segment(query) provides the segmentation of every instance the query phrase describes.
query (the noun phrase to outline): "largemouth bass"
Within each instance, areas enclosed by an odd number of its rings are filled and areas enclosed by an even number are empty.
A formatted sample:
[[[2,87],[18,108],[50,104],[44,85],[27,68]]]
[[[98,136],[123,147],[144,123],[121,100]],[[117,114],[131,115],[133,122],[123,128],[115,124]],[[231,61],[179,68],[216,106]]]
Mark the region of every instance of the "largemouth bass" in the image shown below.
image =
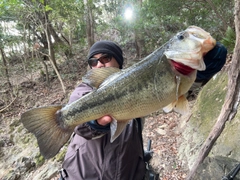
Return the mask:
[[[188,29],[177,34],[170,40],[141,61],[123,70],[111,67],[90,70],[83,78],[83,82],[95,87],[93,91],[74,102],[63,107],[57,106],[43,107],[32,109],[22,114],[21,121],[25,127],[36,136],[41,154],[47,159],[55,156],[63,145],[67,142],[76,126],[83,123],[100,118],[105,115],[110,115],[115,120],[110,124],[111,132],[111,141],[118,137],[130,119],[138,117],[143,117],[162,108],[167,112],[174,110],[183,114],[189,111],[187,107],[188,103],[184,95],[189,89],[193,83],[196,77],[196,70],[205,70],[205,65],[203,61],[203,55],[209,51],[215,46],[216,42],[209,33],[198,27],[191,25]]]

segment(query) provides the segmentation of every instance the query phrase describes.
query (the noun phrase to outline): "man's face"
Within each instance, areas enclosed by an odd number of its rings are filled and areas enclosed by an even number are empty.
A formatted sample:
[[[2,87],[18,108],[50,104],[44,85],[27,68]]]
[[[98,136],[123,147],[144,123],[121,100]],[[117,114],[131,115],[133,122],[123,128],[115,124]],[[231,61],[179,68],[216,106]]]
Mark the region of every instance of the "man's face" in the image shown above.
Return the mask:
[[[98,59],[97,64],[93,66],[91,66],[92,69],[106,67],[114,67],[119,68],[119,65],[115,58],[113,56],[109,56],[105,54],[99,53],[101,54],[97,54],[93,56],[94,59]],[[105,61],[105,63],[101,63],[103,62]]]

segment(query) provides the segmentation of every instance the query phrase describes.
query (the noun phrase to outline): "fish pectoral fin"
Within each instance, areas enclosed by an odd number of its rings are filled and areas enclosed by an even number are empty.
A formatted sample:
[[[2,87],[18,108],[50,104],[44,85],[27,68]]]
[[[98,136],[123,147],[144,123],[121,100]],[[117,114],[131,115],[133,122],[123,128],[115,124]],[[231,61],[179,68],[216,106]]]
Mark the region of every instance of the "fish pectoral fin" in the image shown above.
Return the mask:
[[[189,111],[189,106],[188,101],[185,96],[186,95],[183,95],[179,97],[177,102],[174,108],[174,111],[179,113],[183,115],[188,113]]]
[[[129,120],[123,121],[118,121],[114,119],[113,120],[111,124],[110,123],[111,137],[110,142],[112,143],[122,132],[126,126],[128,124]]]
[[[90,85],[91,86],[97,88],[110,76],[116,73],[122,71],[118,68],[112,67],[105,67],[107,68],[102,68],[92,69],[87,72],[82,78],[82,82],[83,82]]]
[[[37,139],[38,145],[41,153],[45,159],[48,159],[54,157],[65,143],[67,142],[71,135],[73,131],[73,129],[62,129],[57,122],[62,121],[56,116],[56,112],[62,108],[62,106],[49,106],[47,107],[41,107],[32,109],[22,114],[20,120],[28,131],[34,134]]]
[[[167,113],[168,113],[174,110],[174,111],[183,115],[188,113],[189,111],[189,105],[187,100],[185,96],[183,95],[179,97],[178,100],[175,101],[171,103],[165,107],[163,109],[164,112]]]
[[[166,114],[167,113],[171,112],[174,108],[177,102],[178,101],[175,101],[171,103],[163,108],[163,110]]]

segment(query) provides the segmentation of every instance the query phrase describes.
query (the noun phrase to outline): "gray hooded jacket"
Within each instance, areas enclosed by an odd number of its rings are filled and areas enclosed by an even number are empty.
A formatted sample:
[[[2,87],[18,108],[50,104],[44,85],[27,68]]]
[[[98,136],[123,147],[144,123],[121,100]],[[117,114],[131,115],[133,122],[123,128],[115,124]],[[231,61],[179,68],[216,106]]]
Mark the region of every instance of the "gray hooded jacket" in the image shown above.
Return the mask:
[[[101,126],[96,123],[96,121],[92,121],[78,126],[75,128],[73,137],[69,145],[63,164],[63,168],[67,175],[64,179],[71,180],[143,180],[145,172],[145,163],[143,159],[143,155],[142,140],[139,131],[138,121],[134,119],[130,121],[120,136],[112,143],[110,143],[110,135],[109,126]],[[69,103],[70,103],[80,98],[84,95],[92,91],[92,88],[86,84],[82,83],[73,92],[70,97]]]

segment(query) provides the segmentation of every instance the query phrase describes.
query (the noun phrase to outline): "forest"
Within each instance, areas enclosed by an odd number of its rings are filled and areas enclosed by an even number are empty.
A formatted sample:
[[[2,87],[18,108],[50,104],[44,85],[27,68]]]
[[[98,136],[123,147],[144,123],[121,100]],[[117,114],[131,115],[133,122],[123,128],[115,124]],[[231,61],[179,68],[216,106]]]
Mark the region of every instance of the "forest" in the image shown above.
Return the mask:
[[[223,44],[228,50],[228,54],[234,65],[229,71],[232,78],[228,83],[227,97],[230,101],[223,105],[222,112],[218,122],[222,122],[221,130],[231,115],[232,110],[239,102],[239,91],[234,89],[239,86],[239,37],[240,28],[238,24],[240,4],[239,0],[151,0],[85,0],[81,1],[77,0],[0,0],[0,107],[0,121],[1,127],[0,132],[1,136],[0,143],[0,159],[9,163],[4,168],[0,167],[0,179],[33,179],[33,174],[29,173],[41,167],[45,162],[36,149],[33,153],[34,160],[13,160],[12,154],[17,154],[26,157],[20,153],[28,144],[32,136],[26,135],[26,131],[20,124],[18,116],[28,108],[49,104],[66,103],[70,93],[81,79],[82,75],[87,71],[87,63],[86,59],[89,48],[98,40],[112,40],[122,47],[124,55],[124,62],[126,67],[142,59],[164,44],[174,35],[192,25],[198,26],[209,32],[215,39]],[[189,180],[199,164],[208,154],[203,148],[190,174]],[[185,179],[189,169],[185,169],[180,178],[174,178],[170,175],[162,179]],[[21,171],[19,164],[24,163],[24,168],[26,168],[26,162],[30,162],[29,168],[26,170],[27,174],[23,175],[25,171]],[[54,160],[61,164],[64,152]],[[17,141],[22,143],[21,147],[16,150],[15,145]],[[52,179],[56,174],[57,170],[51,175],[46,179]],[[35,179],[44,179],[37,174]],[[19,133],[23,137],[16,137],[15,133]],[[216,132],[213,128],[214,135],[218,137]],[[11,168],[13,163],[16,169]],[[212,146],[212,142],[207,142]]]
[[[64,84],[61,79],[65,77],[67,72],[61,72],[59,68],[59,63],[63,62],[69,65],[69,71],[72,71],[72,77],[77,70],[78,66],[70,66],[76,62],[76,55],[83,51],[87,49],[96,41],[102,39],[112,40],[120,44],[123,48],[127,60],[138,60],[147,55],[157,48],[164,44],[174,34],[186,28],[190,25],[196,25],[211,33],[213,37],[222,42],[232,51],[234,46],[235,38],[233,13],[234,1],[214,0],[187,0],[179,1],[171,0],[167,1],[161,0],[152,1],[146,0],[120,1],[116,0],[112,1],[102,1],[86,0],[82,1],[40,0],[13,0],[7,1],[3,0],[0,5],[0,18],[1,22],[0,29],[0,48],[1,52],[0,67],[0,75],[11,90],[15,86],[11,83],[10,78],[13,70],[12,65],[17,64],[21,67],[23,77],[28,72],[33,72],[37,69],[41,70],[42,75],[46,76],[46,83],[50,87],[49,78],[49,69],[53,68],[61,81],[64,90]],[[127,18],[125,11],[131,8],[132,14],[131,18]],[[46,64],[46,60],[50,60],[50,64]]]

